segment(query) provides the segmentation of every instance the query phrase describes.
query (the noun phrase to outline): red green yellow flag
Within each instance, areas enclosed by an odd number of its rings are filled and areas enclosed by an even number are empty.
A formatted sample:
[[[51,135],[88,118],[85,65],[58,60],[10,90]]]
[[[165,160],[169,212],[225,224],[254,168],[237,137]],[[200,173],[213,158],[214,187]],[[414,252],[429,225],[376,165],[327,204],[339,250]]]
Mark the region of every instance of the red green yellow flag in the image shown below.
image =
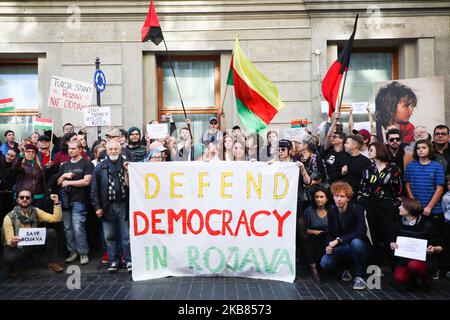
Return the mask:
[[[238,112],[241,122],[244,126],[252,130],[257,131],[267,128],[267,127],[277,113],[285,107],[279,96],[278,90],[276,86],[260,72],[256,68],[248,58],[242,51],[239,44],[239,40],[237,37],[233,54],[227,81],[227,85],[233,85],[235,93]]]

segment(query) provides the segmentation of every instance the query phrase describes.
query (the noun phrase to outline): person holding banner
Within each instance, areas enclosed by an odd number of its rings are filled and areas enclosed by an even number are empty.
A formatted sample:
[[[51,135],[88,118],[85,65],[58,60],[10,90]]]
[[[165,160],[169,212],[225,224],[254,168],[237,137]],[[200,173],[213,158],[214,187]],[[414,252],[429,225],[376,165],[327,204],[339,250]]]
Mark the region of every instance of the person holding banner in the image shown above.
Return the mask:
[[[234,161],[246,161],[245,146],[245,145],[244,141],[240,140],[235,140],[233,144],[233,157]]]
[[[121,156],[121,144],[117,141],[109,141],[106,146],[106,151],[107,155],[106,159],[98,164],[94,171],[91,183],[91,201],[96,211],[96,215],[102,220],[103,229],[109,258],[109,264],[108,271],[114,273],[118,271],[120,255],[118,251],[118,241],[121,241],[124,256],[126,265],[125,266],[128,272],[132,271],[130,244],[128,208],[129,198],[128,175],[127,163]],[[160,151],[154,149],[150,153],[158,153],[161,159]]]
[[[16,265],[21,258],[34,254],[38,254],[41,250],[41,246],[30,246],[22,247],[18,245],[21,240],[19,233],[19,228],[37,228],[40,223],[56,223],[60,221],[62,217],[60,204],[58,195],[52,194],[50,197],[53,202],[53,214],[48,213],[38,208],[32,207],[33,195],[31,191],[26,189],[20,189],[17,193],[17,206],[4,218],[3,225],[1,232],[2,238],[2,243],[5,248],[3,255],[5,264],[8,266],[8,273],[10,277],[17,277]],[[57,235],[55,230],[51,229],[46,229],[46,235],[45,242],[49,261],[48,268],[55,272],[62,272],[63,268],[57,262]]]
[[[260,155],[259,157],[260,161],[264,161],[266,162],[272,160],[277,160],[277,155],[278,141],[279,137],[278,136],[278,132],[274,130],[271,130],[267,132],[267,145],[263,146],[262,150],[260,151]]]
[[[351,281],[353,278],[349,270],[350,265],[346,263],[351,261],[356,268],[356,273],[353,285],[353,290],[363,290],[367,287],[363,277],[366,271],[366,265],[368,260],[370,245],[370,240],[365,219],[365,213],[364,208],[356,204],[350,203],[353,193],[352,187],[347,182],[337,181],[331,185],[331,191],[336,206],[331,208],[327,215],[328,219],[328,239],[330,240],[326,248],[326,253],[322,258],[320,264],[323,270],[327,271],[344,270],[341,277],[342,281]]]
[[[395,262],[394,279],[396,283],[403,285],[409,284],[415,281],[417,284],[427,286],[431,283],[428,274],[435,273],[439,268],[439,261],[440,255],[443,251],[442,240],[439,234],[433,224],[422,216],[423,208],[419,201],[415,199],[405,198],[401,204],[399,212],[401,219],[397,221],[396,228],[396,236],[406,237],[427,240],[426,257],[426,261],[422,261],[418,260],[401,257],[396,257]],[[396,242],[391,242],[390,247],[392,251],[397,250],[399,246]]]
[[[222,144],[222,148],[221,152],[222,158],[221,160],[228,161],[233,161],[233,145],[234,141],[232,135],[228,134],[225,131]]]
[[[208,142],[212,142],[217,144],[221,142],[223,137],[223,136],[222,132],[218,129],[218,120],[216,116],[211,116],[209,120],[209,128],[204,132],[200,141],[200,143],[204,144],[205,146]]]

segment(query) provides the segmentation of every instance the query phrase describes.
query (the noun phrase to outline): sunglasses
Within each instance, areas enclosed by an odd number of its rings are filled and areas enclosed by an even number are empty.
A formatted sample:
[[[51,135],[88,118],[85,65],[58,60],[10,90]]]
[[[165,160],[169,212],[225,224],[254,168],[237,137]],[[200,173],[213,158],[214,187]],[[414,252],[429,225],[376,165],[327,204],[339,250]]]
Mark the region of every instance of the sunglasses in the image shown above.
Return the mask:
[[[341,138],[339,135],[334,134],[333,133],[332,138]]]
[[[283,152],[287,150],[287,148],[286,147],[282,147],[278,149],[279,152]]]
[[[209,123],[212,125],[217,125],[217,122],[213,121]]]
[[[31,199],[31,196],[19,196],[19,199],[24,200],[24,199],[29,200]]]
[[[400,140],[400,138],[391,138],[390,137],[389,142],[394,142],[395,141],[399,142]]]

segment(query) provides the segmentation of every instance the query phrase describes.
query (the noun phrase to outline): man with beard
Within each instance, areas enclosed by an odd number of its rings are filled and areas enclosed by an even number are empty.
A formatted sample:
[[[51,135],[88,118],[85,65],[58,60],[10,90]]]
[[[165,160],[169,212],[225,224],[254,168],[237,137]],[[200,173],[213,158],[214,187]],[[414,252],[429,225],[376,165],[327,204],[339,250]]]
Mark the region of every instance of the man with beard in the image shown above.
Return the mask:
[[[435,149],[436,153],[436,160],[444,167],[444,171],[448,176],[450,169],[450,159],[449,136],[449,128],[445,125],[439,125],[434,128],[433,135],[433,145]]]
[[[44,222],[49,223],[55,223],[61,221],[61,208],[58,196],[54,193],[50,197],[54,204],[53,215],[32,206],[32,194],[30,190],[22,189],[17,194],[17,205],[4,219],[2,231],[2,240],[4,247],[4,262],[8,267],[9,277],[17,277],[16,265],[22,257],[37,254],[41,251],[42,246],[35,246],[17,247],[20,241],[19,232],[19,228],[37,228],[39,224]],[[57,251],[57,235],[54,229],[47,229],[45,242],[49,261],[48,268],[55,272],[62,272],[63,268],[56,263]]]
[[[128,174],[127,163],[121,155],[121,146],[119,142],[112,140],[107,143],[106,148],[107,157],[95,167],[91,184],[91,201],[96,211],[96,215],[102,220],[103,230],[109,258],[109,263],[108,272],[113,273],[118,271],[121,252],[117,249],[119,248],[118,242],[121,241],[121,246],[125,260],[125,266],[128,272],[132,272],[129,230],[128,207],[129,191],[127,179]]]
[[[388,150],[389,154],[389,162],[395,163],[402,172],[402,176],[405,169],[404,162],[405,152],[405,148],[408,144],[401,142],[401,135],[400,130],[396,129],[389,129],[386,134],[386,146]]]
[[[147,151],[145,146],[141,145],[141,132],[139,128],[135,127],[132,127],[128,129],[128,144],[126,148],[132,153],[136,162],[140,162],[147,155]]]

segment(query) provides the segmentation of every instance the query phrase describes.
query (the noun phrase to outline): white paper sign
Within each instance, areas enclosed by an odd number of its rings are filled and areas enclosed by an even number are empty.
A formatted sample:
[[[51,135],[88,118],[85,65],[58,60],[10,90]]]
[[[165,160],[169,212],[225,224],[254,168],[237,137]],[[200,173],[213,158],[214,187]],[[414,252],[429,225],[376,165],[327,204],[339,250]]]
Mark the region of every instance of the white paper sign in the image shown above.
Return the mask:
[[[85,126],[109,126],[111,122],[110,118],[111,116],[110,107],[89,107],[91,108],[86,108],[82,111],[84,111],[84,122]]]
[[[288,129],[284,129],[284,138],[291,141],[295,141],[299,142],[303,140],[302,139],[303,136],[308,134],[305,128],[286,128]]]
[[[28,246],[43,245],[45,244],[46,234],[46,228],[19,228],[19,235],[22,239],[18,244],[18,246]]]
[[[366,129],[369,133],[371,132],[371,128],[370,123],[369,121],[365,122],[354,122],[353,125],[354,129],[358,130]]]
[[[396,241],[398,247],[395,251],[394,255],[397,256],[412,259],[423,261],[426,261],[427,240],[420,239],[407,237],[403,237],[399,236]]]
[[[92,105],[93,95],[95,90],[92,84],[80,81],[55,76],[51,76],[50,88],[47,105],[49,107],[71,110],[83,111],[83,109]]]
[[[155,139],[166,138],[166,137],[169,133],[169,129],[167,123],[163,123],[161,124],[147,124],[147,135],[148,135],[150,139]]]
[[[280,162],[269,165],[263,162],[228,161],[210,162],[182,162],[136,163],[129,163],[130,185],[130,240],[133,265],[132,277],[134,281],[171,276],[225,276],[258,278],[293,282],[295,278],[295,247],[296,205],[299,171],[295,163],[284,163]]]
[[[351,107],[352,109],[352,113],[355,114],[367,114],[367,102],[355,102],[357,103],[346,104],[342,103],[342,108],[346,108]],[[327,101],[321,101],[321,112],[324,113],[328,113],[328,106],[329,106]],[[373,103],[369,104],[370,108],[372,115],[375,111],[375,105],[376,104]]]

